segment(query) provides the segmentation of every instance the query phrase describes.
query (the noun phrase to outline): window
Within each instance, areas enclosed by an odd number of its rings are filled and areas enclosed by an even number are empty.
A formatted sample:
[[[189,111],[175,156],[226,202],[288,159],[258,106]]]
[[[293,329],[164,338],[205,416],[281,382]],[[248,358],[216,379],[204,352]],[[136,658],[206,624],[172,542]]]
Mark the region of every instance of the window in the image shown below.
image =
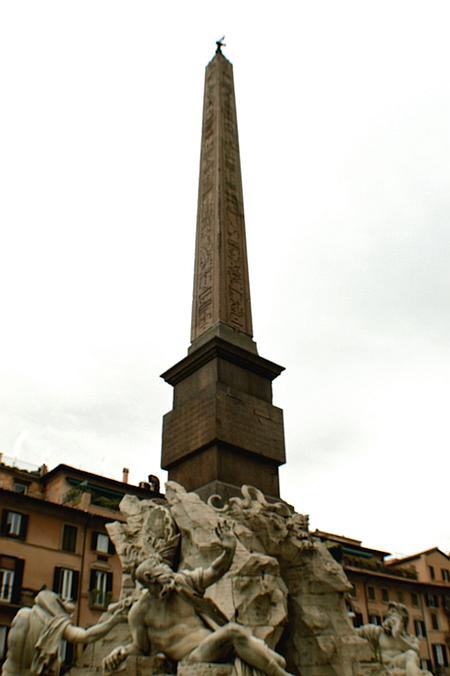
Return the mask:
[[[21,513],[13,511],[4,510],[2,516],[2,534],[11,537],[15,537],[25,539],[27,524],[28,517]]]
[[[422,670],[426,670],[430,671],[432,669],[432,665],[431,661],[424,658],[421,658],[420,661],[420,667]]]
[[[21,590],[24,567],[24,560],[14,557],[3,555],[0,554],[0,601],[19,605],[21,602]]]
[[[448,582],[450,582],[450,571],[447,569],[441,569],[442,580]]]
[[[437,595],[431,594],[426,594],[426,603],[427,607],[436,608],[438,608],[438,599]]]
[[[430,577],[433,581],[435,578],[435,571],[433,566],[430,565],[428,566]]]
[[[352,584],[352,589],[350,591],[350,596],[355,599],[356,599],[357,595],[356,585]]]
[[[70,552],[76,552],[77,532],[77,527],[68,524],[64,524],[63,528],[62,539],[62,550]]]
[[[353,619],[353,623],[354,627],[359,627],[363,625],[364,624],[363,619],[363,615],[360,613],[356,612]]]
[[[425,624],[423,621],[419,620],[414,620],[415,635],[419,638],[425,638],[426,636],[426,631]]]
[[[26,483],[15,481],[14,486],[14,492],[17,493],[22,494],[26,494],[28,491],[28,484]]]
[[[413,592],[412,594],[411,592],[411,600],[413,607],[419,607],[419,599],[418,594]]]
[[[62,569],[61,572],[60,593],[63,600],[72,600],[73,571],[68,569]]]
[[[7,641],[8,627],[4,625],[0,625],[0,660],[3,660],[6,656]]]
[[[439,630],[438,618],[436,614],[435,613],[431,613],[431,617],[432,627],[434,630]]]
[[[433,655],[435,666],[445,667],[449,666],[448,665],[447,653],[445,645],[441,644],[432,644]]]
[[[95,606],[103,608],[106,608],[110,602],[112,597],[112,573],[106,571],[93,569],[90,574],[89,599],[90,606]]]
[[[374,615],[369,615],[369,624],[378,625],[376,626],[381,626],[381,618],[379,615],[373,614]]]
[[[389,594],[388,589],[384,588],[381,591],[382,595],[382,599],[384,602],[388,602],[389,600]]]
[[[62,666],[68,667],[73,663],[74,653],[73,644],[68,642],[64,639],[61,639],[58,648],[58,657]],[[66,669],[64,669],[65,674]]]
[[[102,552],[100,553],[110,554],[114,553],[114,549],[113,544],[106,533],[96,532],[92,532],[92,541],[91,548],[95,551]]]
[[[10,569],[0,568],[0,600],[2,601],[11,602],[13,597],[14,583],[15,571]]]
[[[404,603],[404,596],[403,591],[398,591],[397,594],[398,601],[401,603]]]
[[[368,586],[367,589],[368,599],[373,601],[374,600],[376,599],[375,590],[373,586]]]
[[[60,595],[63,600],[68,601],[76,601],[78,594],[79,572],[71,569],[56,567],[54,571],[53,590]]]

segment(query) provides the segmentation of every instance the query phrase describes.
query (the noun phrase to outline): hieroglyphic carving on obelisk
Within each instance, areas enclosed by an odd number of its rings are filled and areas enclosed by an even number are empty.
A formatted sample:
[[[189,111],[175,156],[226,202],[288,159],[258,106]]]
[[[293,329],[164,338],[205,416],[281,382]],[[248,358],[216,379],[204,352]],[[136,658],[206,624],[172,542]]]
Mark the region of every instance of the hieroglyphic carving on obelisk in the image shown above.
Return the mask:
[[[232,65],[219,50],[206,68],[199,185],[191,341],[197,341],[206,332],[220,335],[224,327],[240,334],[251,346],[252,325],[241,173],[233,75]]]

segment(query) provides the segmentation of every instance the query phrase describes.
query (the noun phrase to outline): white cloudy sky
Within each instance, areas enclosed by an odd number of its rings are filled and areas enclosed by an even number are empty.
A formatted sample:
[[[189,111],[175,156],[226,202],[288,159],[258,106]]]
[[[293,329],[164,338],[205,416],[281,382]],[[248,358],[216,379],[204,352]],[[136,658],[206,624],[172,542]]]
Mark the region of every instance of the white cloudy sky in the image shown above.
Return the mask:
[[[225,32],[228,46],[225,52],[235,66],[255,334],[261,354],[288,367],[275,384],[275,404],[284,407],[288,464],[281,472],[283,497],[311,516],[313,526],[362,539],[367,545],[404,553],[435,545],[450,550],[448,509],[450,362],[449,266],[450,230],[450,5],[432,0],[235,2],[77,0],[1,2],[0,7],[0,282],[2,287],[0,354],[0,451],[34,464],[65,462],[120,479],[122,466],[130,466],[133,483],[159,471],[161,416],[171,408],[171,390],[157,376],[185,355],[188,344],[204,66],[213,54],[214,41]]]

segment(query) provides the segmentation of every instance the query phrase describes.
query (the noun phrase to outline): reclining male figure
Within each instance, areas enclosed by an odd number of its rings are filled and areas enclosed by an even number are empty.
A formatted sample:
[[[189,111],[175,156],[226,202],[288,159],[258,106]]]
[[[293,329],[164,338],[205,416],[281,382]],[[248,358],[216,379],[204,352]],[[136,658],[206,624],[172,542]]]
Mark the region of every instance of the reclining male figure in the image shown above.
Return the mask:
[[[260,639],[253,636],[249,628],[228,620],[211,600],[204,598],[205,589],[218,581],[229,569],[232,563],[236,546],[236,539],[228,523],[223,521],[216,530],[223,550],[217,559],[206,569],[199,568],[192,571],[175,572],[157,555],[150,557],[140,564],[136,571],[136,578],[144,588],[143,593],[131,608],[128,618],[132,641],[129,645],[116,648],[104,661],[104,670],[113,671],[130,655],[145,655],[163,653],[172,661],[205,662],[225,662],[237,656],[250,666],[270,676],[289,676],[285,670],[285,659],[271,649]]]

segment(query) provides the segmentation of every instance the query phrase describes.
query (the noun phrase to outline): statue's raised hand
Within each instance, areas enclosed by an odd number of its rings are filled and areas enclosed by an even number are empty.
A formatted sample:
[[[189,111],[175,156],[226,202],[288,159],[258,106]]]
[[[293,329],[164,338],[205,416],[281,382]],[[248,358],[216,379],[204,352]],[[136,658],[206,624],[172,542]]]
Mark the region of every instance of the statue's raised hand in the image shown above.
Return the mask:
[[[232,525],[229,521],[223,520],[218,523],[215,531],[220,541],[223,548],[228,551],[233,551],[236,547],[236,538],[234,534]]]

